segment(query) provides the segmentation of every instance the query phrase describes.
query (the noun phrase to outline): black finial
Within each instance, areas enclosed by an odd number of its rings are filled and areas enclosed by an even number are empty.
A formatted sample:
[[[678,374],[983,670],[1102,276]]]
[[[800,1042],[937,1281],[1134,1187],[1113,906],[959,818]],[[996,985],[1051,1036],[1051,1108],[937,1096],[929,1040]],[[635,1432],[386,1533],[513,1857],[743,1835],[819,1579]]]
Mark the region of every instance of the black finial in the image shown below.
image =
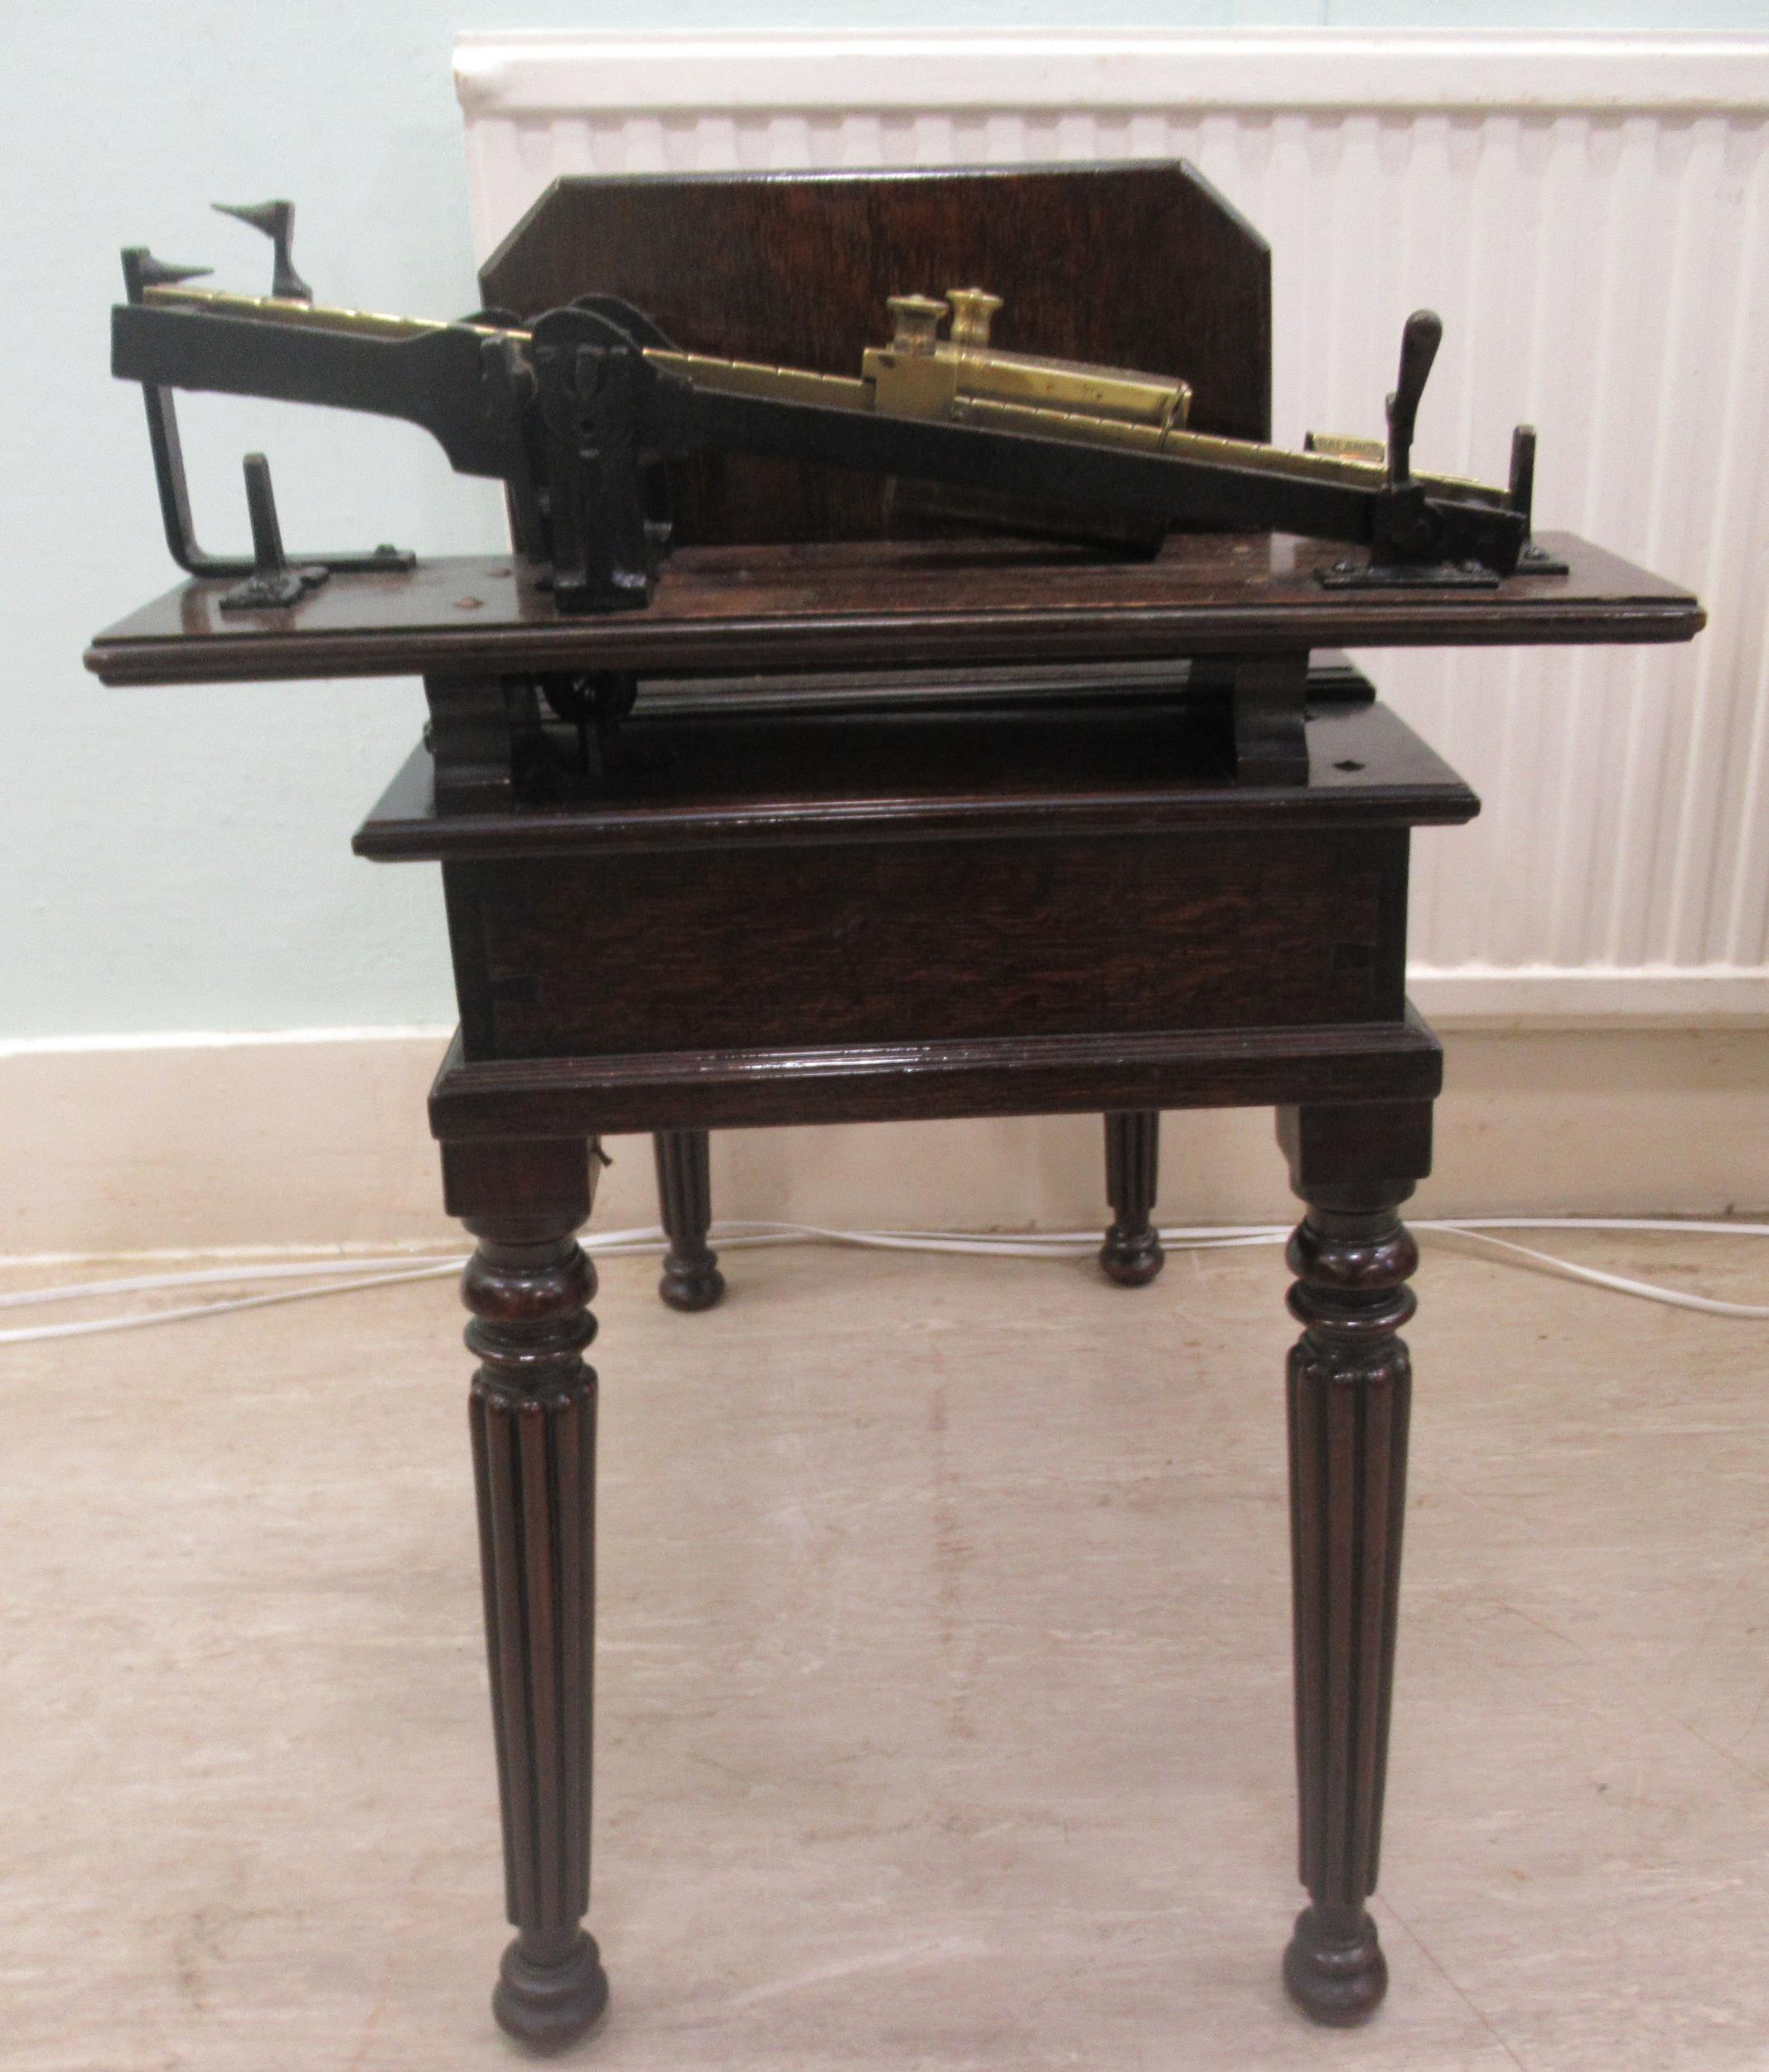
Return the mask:
[[[173,284],[212,274],[213,269],[205,266],[184,264],[161,259],[143,247],[138,261],[138,275],[143,286]]]
[[[272,294],[273,298],[312,303],[312,291],[293,269],[291,254],[294,203],[284,198],[253,205],[212,204],[218,211],[229,214],[254,227],[273,240],[274,249]]]
[[[171,285],[210,274],[213,269],[203,266],[185,265],[157,259],[146,246],[124,248],[122,256],[126,291],[132,303],[140,302],[144,290],[150,287]]]

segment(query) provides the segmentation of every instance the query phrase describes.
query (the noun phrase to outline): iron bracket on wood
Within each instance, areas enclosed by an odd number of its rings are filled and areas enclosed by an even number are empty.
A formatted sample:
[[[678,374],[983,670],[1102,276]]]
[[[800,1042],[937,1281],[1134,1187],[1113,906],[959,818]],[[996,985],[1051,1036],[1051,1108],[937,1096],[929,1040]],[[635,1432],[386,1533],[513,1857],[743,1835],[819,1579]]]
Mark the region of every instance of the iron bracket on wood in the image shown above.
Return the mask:
[[[1273,655],[1199,656],[1191,662],[1190,684],[1195,692],[1227,694],[1233,733],[1236,781],[1242,785],[1306,785],[1310,774],[1306,729],[1309,656],[1307,650]]]
[[[143,390],[159,503],[167,545],[176,564],[194,578],[254,578],[261,573],[260,557],[213,554],[202,549],[196,536],[172,389],[147,384]],[[384,543],[369,550],[300,554],[292,558],[297,565],[331,572],[404,572],[416,566],[415,554]],[[158,259],[145,247],[131,247],[122,254],[127,299],[130,303],[141,304],[146,288],[197,278],[211,269],[185,266]],[[278,247],[279,261],[287,261],[287,231]]]

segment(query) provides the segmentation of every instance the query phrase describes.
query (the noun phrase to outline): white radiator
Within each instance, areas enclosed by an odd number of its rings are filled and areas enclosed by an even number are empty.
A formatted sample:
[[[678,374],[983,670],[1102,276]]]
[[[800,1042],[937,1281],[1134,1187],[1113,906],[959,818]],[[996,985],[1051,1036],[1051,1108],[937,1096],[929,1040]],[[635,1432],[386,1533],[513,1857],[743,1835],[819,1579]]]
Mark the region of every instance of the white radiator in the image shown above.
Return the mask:
[[[476,238],[482,257],[558,173],[1186,157],[1269,239],[1274,259],[1274,438],[1294,443],[1307,427],[1376,433],[1405,314],[1421,303],[1443,312],[1447,336],[1420,421],[1422,462],[1502,480],[1513,422],[1539,425],[1538,520],[1582,532],[1700,592],[1713,622],[1693,647],[1364,656],[1386,694],[1474,784],[1488,804],[1473,828],[1422,835],[1415,871],[1413,990],[1428,1012],[1455,1020],[1769,1022],[1769,39],[1321,32],[1184,35],[600,39],[577,35],[465,36],[456,50]]]

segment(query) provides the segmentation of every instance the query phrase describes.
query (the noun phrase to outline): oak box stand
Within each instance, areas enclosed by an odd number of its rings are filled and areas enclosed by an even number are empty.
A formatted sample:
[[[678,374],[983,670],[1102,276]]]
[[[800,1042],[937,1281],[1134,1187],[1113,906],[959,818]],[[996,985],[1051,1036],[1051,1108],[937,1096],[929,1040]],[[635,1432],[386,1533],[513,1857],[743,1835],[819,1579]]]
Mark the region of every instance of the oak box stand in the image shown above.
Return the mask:
[[[650,1132],[703,1159],[705,1131],[789,1124],[1270,1105],[1303,1214],[1288,1251],[1298,1338],[1288,1370],[1303,1910],[1283,1962],[1289,1993],[1317,2021],[1356,2023],[1382,1999],[1387,1969],[1365,1903],[1377,1881],[1404,1493],[1414,1250],[1399,1211],[1428,1167],[1440,1048],[1404,997],[1409,830],[1469,820],[1476,797],[1375,695],[1343,648],[1687,640],[1702,622],[1690,596],[1569,535],[1548,536],[1568,574],[1517,574],[1483,592],[1331,589],[1316,579],[1333,547],[1266,535],[1177,537],[1152,562],[1022,541],[885,539],[866,516],[787,509],[732,467],[701,486],[701,543],[679,549],[647,611],[568,619],[508,556],[426,559],[408,572],[338,575],[289,608],[221,614],[219,582],[193,580],[99,638],[88,661],[114,685],[418,675],[430,704],[428,733],[358,833],[362,855],[441,864],[461,1019],[429,1104],[448,1207],[477,1241],[463,1284],[476,1368],[470,1397],[509,1916],[515,1928],[494,2001],[504,2028],[534,2047],[563,2045],[596,2021],[608,1992],[588,1913],[595,1483],[594,1272],[576,1239],[590,1213],[602,1134]],[[1052,349],[1145,365],[1155,324],[1193,325],[1196,422],[1264,435],[1269,331],[1264,245],[1181,167],[1074,173],[762,182],[563,182],[486,269],[487,302],[541,307],[569,271],[636,300],[694,340],[697,294],[767,327],[732,281],[800,245],[918,288],[982,274],[1013,303],[1107,206],[1216,268],[1234,336],[1219,341],[1172,283],[1085,298]],[[551,725],[533,691],[543,672],[629,675],[637,698],[593,782],[534,783]],[[856,277],[833,321],[863,327],[877,283]],[[770,537],[737,535],[731,511],[767,510]],[[844,214],[866,217],[866,237],[810,235]],[[657,212],[675,206],[679,235],[660,240]]]

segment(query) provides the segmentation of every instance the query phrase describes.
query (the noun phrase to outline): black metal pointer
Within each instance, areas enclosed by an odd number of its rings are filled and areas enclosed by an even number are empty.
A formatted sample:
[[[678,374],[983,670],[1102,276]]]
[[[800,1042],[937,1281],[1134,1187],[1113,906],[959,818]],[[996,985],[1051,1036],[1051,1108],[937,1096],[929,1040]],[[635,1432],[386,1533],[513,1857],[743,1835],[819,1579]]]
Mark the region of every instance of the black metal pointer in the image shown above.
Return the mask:
[[[253,205],[211,204],[216,211],[234,216],[270,237],[273,242],[273,298],[312,303],[312,291],[294,269],[291,256],[294,203],[283,198]]]

